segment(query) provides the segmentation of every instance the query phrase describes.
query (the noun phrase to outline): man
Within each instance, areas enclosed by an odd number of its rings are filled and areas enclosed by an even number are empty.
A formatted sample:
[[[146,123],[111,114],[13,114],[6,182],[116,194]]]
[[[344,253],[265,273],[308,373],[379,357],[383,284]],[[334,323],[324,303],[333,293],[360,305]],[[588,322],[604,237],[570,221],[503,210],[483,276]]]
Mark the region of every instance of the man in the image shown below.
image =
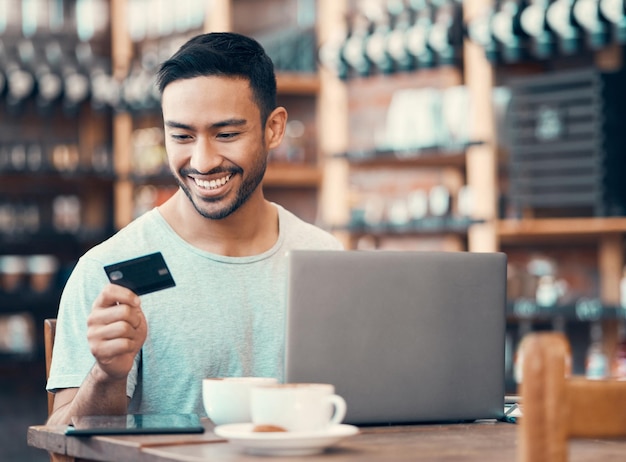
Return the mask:
[[[234,33],[215,33],[194,37],[161,66],[158,74],[169,166],[180,188],[169,201],[143,215],[109,239],[87,252],[79,261],[63,292],[58,317],[54,354],[47,388],[56,392],[51,424],[68,424],[74,415],[186,412],[204,413],[201,397],[201,380],[206,377],[233,376],[281,376],[284,336],[286,253],[294,249],[342,249],[340,244],[333,236],[299,219],[281,207],[265,200],[261,186],[269,150],[281,143],[287,118],[286,109],[276,106],[276,85],[272,62],[256,41]],[[177,286],[140,297],[126,288],[109,284],[102,266],[159,251],[163,254]]]

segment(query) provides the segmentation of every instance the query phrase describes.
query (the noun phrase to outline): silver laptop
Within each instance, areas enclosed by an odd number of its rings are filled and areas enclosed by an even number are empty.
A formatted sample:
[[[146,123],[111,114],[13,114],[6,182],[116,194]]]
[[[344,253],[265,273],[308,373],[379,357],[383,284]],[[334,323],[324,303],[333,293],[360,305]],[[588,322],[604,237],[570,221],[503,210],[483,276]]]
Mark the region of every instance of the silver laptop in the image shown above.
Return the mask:
[[[289,258],[287,333],[285,357],[285,380],[289,382],[331,382],[348,403],[345,422],[360,425],[465,421],[502,417],[504,408],[504,372],[506,277],[506,256],[501,253],[373,251],[292,251]]]

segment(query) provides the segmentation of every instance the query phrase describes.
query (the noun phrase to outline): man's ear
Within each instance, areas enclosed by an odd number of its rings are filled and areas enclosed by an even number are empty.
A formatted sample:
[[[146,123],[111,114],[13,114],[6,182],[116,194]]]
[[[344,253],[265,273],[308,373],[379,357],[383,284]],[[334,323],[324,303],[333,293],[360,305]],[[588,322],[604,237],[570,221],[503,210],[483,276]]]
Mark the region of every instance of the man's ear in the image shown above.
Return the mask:
[[[265,138],[268,149],[272,149],[278,146],[282,141],[285,131],[286,124],[288,116],[286,109],[283,107],[277,107],[272,111],[267,120],[265,128]]]

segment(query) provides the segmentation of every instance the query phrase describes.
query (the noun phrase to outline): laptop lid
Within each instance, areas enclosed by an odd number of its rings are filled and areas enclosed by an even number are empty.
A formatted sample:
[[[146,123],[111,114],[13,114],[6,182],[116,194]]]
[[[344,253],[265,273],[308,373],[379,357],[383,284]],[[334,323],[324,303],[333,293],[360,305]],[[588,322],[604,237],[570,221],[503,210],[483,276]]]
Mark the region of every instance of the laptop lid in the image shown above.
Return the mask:
[[[460,421],[502,417],[504,407],[504,367],[506,282],[506,257],[503,253],[364,251],[320,251],[302,250],[291,252],[288,282],[288,305],[285,359],[285,381],[290,382],[322,382],[335,384],[337,393],[345,398],[348,408],[345,421],[354,425]]]

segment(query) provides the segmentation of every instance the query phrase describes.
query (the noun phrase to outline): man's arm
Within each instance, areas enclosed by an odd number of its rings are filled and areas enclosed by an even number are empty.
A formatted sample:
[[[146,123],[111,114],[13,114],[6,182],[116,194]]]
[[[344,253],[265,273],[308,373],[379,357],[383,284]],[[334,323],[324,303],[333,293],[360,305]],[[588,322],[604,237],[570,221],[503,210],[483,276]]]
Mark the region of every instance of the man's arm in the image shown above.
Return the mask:
[[[68,388],[57,391],[55,395],[53,411],[47,423],[49,425],[63,425],[70,424],[72,416],[85,415],[118,415],[126,413],[129,400],[126,395],[126,380],[112,381],[100,381],[93,375],[98,375],[92,369],[80,388]]]
[[[80,388],[69,388],[58,391],[55,396],[53,411],[48,421],[49,425],[62,424],[70,424],[72,416],[87,415],[117,415],[127,413],[128,399],[126,395],[127,378],[137,354],[141,348],[147,336],[147,324],[142,311],[139,297],[131,291],[118,285],[108,284],[95,301],[87,321],[88,326],[87,335],[90,349],[96,361]]]

